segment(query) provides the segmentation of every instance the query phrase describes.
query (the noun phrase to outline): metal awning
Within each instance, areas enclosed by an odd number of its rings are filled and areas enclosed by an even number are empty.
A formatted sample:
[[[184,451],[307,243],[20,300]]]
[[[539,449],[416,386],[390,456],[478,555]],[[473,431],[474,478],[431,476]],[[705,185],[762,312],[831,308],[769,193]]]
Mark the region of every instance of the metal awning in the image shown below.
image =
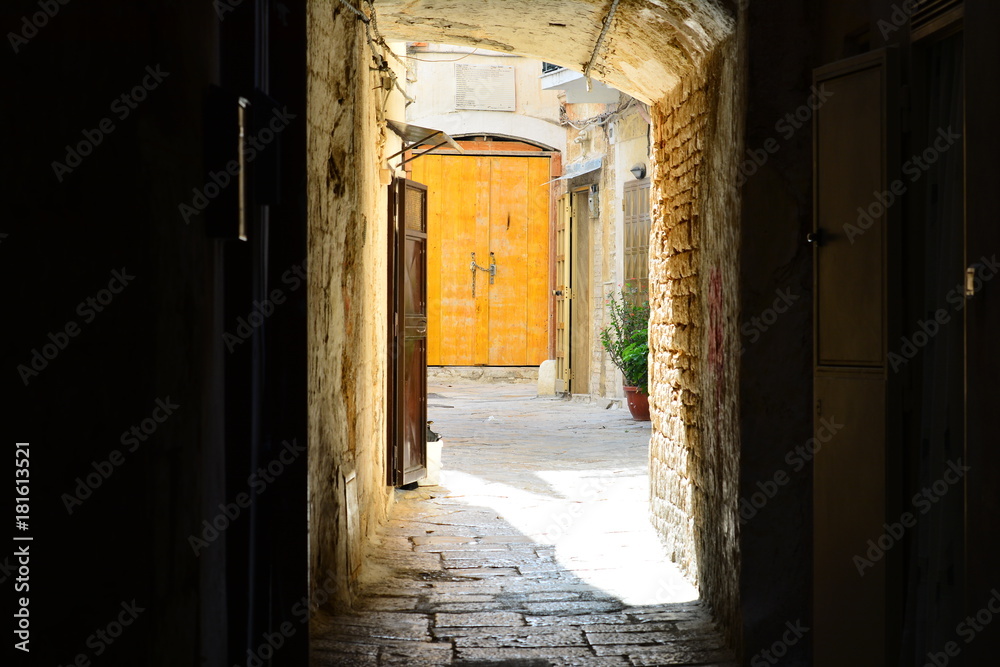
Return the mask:
[[[426,128],[402,122],[387,119],[387,126],[403,140],[403,149],[387,158],[389,160],[406,152],[417,146],[438,142],[430,148],[404,160],[397,166],[401,166],[407,162],[443,146],[447,145],[461,153],[465,152],[460,145],[451,137],[443,131]]]
[[[558,181],[570,179],[601,169],[603,164],[603,157],[598,157],[586,160],[579,160],[566,165],[563,175],[557,178],[542,184],[543,185]]]

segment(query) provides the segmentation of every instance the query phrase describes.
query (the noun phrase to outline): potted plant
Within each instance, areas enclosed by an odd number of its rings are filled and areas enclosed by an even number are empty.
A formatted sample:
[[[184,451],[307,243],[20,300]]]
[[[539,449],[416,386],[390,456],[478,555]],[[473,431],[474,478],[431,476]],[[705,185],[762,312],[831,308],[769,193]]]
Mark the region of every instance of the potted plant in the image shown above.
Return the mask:
[[[609,354],[612,361],[624,376],[624,388],[630,413],[637,420],[649,420],[648,391],[648,330],[650,311],[647,295],[627,284],[619,292],[608,294],[608,325],[602,329],[600,334],[602,345]]]

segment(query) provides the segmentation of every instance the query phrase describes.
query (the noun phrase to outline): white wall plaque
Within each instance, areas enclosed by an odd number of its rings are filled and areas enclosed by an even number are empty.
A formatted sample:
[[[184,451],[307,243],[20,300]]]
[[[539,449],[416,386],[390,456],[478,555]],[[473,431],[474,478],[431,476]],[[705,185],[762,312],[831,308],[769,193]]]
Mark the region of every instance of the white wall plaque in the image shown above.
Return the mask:
[[[456,109],[507,111],[515,111],[515,78],[513,66],[499,65],[476,65],[456,63]]]

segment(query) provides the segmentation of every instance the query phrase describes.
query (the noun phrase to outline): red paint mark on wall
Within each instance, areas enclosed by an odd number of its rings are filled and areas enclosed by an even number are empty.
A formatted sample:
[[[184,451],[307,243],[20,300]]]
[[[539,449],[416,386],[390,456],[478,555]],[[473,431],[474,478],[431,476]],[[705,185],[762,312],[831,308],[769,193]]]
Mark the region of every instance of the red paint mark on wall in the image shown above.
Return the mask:
[[[708,300],[709,310],[709,336],[708,367],[715,384],[715,398],[717,408],[721,408],[723,389],[725,382],[725,364],[724,345],[725,323],[723,303],[722,275],[718,268],[713,268],[710,275]]]

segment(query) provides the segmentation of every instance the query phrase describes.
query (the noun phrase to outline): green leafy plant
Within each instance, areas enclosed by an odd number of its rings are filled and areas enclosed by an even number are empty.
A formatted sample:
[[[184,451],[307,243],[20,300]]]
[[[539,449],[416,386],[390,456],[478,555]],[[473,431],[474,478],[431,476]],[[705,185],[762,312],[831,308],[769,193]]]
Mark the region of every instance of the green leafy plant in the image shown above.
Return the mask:
[[[650,309],[646,295],[627,283],[622,289],[607,295],[608,325],[601,330],[600,337],[603,346],[610,356],[612,361],[623,373],[626,386],[636,386],[644,393],[648,393],[648,328]]]

